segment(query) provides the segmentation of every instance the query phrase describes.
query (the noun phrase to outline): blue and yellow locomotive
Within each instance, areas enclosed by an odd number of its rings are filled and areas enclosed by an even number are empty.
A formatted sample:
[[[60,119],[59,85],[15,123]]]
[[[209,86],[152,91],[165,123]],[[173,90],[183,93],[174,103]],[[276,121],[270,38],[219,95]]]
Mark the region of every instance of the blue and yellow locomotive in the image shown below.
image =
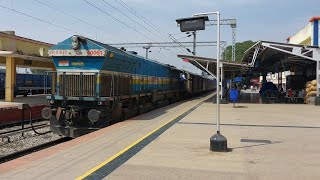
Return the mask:
[[[52,72],[52,81],[56,82],[52,90],[52,94],[47,97],[49,103],[47,107],[43,109],[42,113],[43,119],[49,119],[51,124],[51,129],[54,133],[65,136],[76,137],[109,125],[116,122],[151,110],[199,93],[213,89],[214,85],[212,80],[177,69],[172,66],[163,64],[137,55],[133,52],[127,52],[93,40],[80,36],[74,35],[53,47],[49,50],[49,54],[52,58],[56,68],[56,72]]]

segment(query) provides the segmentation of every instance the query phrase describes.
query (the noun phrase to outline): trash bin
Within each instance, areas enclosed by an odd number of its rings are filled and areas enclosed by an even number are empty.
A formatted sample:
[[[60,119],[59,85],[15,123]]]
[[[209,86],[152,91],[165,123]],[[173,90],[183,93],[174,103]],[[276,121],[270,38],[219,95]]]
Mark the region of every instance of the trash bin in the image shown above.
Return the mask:
[[[233,107],[235,107],[235,101],[239,100],[238,99],[239,91],[236,89],[230,89],[230,100],[233,101]]]

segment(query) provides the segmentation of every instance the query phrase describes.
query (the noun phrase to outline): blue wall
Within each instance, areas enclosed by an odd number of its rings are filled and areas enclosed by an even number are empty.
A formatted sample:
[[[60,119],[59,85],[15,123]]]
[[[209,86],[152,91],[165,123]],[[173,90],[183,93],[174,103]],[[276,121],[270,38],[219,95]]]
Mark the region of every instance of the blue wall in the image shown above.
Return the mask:
[[[319,42],[319,20],[314,20],[313,25],[313,31],[314,35],[313,38],[314,36],[313,41],[313,46],[318,46],[319,44],[318,40]]]

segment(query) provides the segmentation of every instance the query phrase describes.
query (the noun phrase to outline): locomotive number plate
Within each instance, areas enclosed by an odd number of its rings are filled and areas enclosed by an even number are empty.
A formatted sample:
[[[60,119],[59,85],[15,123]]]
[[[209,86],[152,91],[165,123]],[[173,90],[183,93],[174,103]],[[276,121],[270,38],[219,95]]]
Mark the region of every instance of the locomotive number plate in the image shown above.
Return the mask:
[[[48,52],[49,56],[104,56],[106,55],[106,51],[105,50],[95,49],[91,49],[89,50],[49,50]]]

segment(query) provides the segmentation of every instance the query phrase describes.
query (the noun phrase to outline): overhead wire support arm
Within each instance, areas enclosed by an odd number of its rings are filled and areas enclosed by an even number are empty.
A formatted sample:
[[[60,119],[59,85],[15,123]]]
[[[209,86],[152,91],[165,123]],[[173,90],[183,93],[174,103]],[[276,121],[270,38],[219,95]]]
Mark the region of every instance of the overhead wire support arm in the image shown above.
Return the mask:
[[[236,26],[237,22],[236,19],[221,19],[220,21],[220,25],[230,25],[232,30],[232,61],[234,62],[236,61],[235,56],[236,48],[235,44],[236,46]],[[217,20],[210,20],[206,22],[206,26],[215,25],[217,25]]]
[[[191,52],[191,51],[187,49],[189,48],[184,47],[180,44],[179,43],[177,40],[168,33],[163,33],[165,32],[160,31],[158,27],[154,25],[154,24],[144,17],[139,13],[127,4],[121,0],[115,0],[117,3],[126,9],[135,16],[141,20],[147,25],[156,31],[160,34],[166,36],[168,35],[168,38],[174,42],[175,43],[179,44],[181,48],[185,49],[186,50]],[[170,49],[168,50],[175,54],[177,53],[172,52]]]
[[[176,43],[172,42],[148,42],[146,43],[118,43],[108,44],[108,45],[117,47],[121,46],[130,47],[144,47],[148,46],[153,47],[182,47]],[[217,42],[215,41],[200,41],[202,42],[197,42],[198,46],[216,46],[217,44]],[[178,42],[182,45],[186,47],[191,47],[193,44],[193,42]],[[226,41],[220,41],[220,46],[222,46],[222,47],[226,45]]]

